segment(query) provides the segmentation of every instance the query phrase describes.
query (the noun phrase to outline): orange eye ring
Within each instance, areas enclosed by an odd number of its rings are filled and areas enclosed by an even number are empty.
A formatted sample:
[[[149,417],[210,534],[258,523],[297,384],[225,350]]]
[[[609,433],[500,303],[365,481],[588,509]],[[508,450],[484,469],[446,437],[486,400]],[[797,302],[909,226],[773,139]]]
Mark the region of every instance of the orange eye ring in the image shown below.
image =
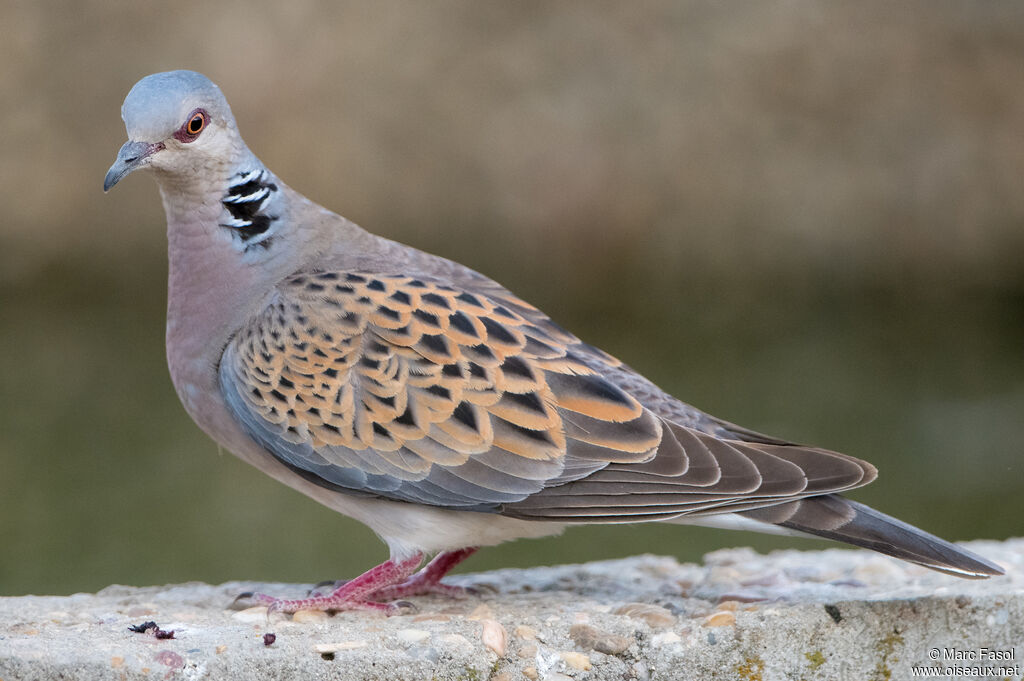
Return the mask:
[[[197,135],[205,128],[207,120],[205,113],[200,111],[196,111],[186,124],[186,132],[190,135]]]
[[[181,142],[186,143],[194,141],[205,128],[209,122],[209,115],[204,109],[195,109],[187,118],[179,130],[174,133],[174,138]]]

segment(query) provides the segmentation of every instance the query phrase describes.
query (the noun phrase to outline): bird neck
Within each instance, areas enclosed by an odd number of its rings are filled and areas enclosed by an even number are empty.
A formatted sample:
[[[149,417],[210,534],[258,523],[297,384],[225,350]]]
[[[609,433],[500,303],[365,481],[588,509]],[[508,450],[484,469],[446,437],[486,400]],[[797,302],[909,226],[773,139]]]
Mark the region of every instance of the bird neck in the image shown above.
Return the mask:
[[[167,219],[169,270],[169,296],[167,320],[167,350],[173,381],[186,408],[202,426],[204,407],[194,404],[194,396],[218,390],[216,371],[222,350],[232,336],[268,304],[280,280],[313,264],[318,268],[361,269],[381,259],[381,251],[388,250],[391,262],[400,268],[403,252],[397,244],[370,234],[346,219],[311,202],[285,185],[249,152],[230,166],[204,178],[157,175]]]
[[[195,396],[216,388],[216,369],[222,349],[232,335],[266,304],[277,282],[300,267],[302,251],[289,244],[288,198],[285,187],[250,153],[229,167],[188,177],[156,174],[167,218],[169,272],[167,326],[167,350],[172,379],[187,410],[200,420],[203,407],[195,403]]]

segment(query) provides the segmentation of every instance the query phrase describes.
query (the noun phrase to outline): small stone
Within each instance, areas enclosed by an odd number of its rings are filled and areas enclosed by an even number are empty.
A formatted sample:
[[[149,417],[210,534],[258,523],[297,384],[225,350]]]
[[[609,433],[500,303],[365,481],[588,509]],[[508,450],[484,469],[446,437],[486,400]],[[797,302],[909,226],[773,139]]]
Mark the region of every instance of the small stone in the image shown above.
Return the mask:
[[[587,624],[574,624],[569,631],[569,635],[577,646],[587,650],[591,650],[610,655],[619,655],[630,647],[633,642],[632,638],[612,634]]]
[[[535,659],[538,651],[537,645],[533,644],[528,644],[521,647],[517,652],[518,656],[524,659]]]
[[[590,657],[585,654],[573,651],[562,651],[558,654],[564,662],[569,666],[577,670],[588,671],[592,668]]]
[[[255,606],[237,612],[232,615],[232,618],[242,622],[265,622],[268,617],[268,611],[266,606]]]
[[[292,621],[299,623],[319,622],[327,619],[327,613],[323,611],[313,610],[297,610],[292,616]]]
[[[468,647],[471,645],[468,639],[466,639],[462,634],[447,634],[440,637],[440,641],[445,644],[457,647]]]
[[[669,627],[677,621],[674,615],[667,609],[656,605],[644,603],[630,603],[620,607],[615,610],[615,614],[624,615],[635,619],[639,619],[644,621],[653,628]]]
[[[219,655],[223,653],[227,650],[228,646],[226,645],[218,645],[215,649],[215,653]]]
[[[731,626],[735,624],[736,616],[731,612],[717,612],[709,616],[705,621],[705,626],[712,627]]]
[[[501,658],[505,655],[507,644],[507,633],[503,626],[498,622],[492,619],[483,619],[481,622],[482,628],[481,639],[485,646],[494,652]]]
[[[514,631],[514,635],[518,638],[529,641],[533,641],[537,640],[537,631],[531,627],[526,625],[518,625]]]
[[[532,681],[536,681],[539,676],[538,670],[534,667],[530,666],[522,669],[522,674]]]
[[[718,608],[723,611],[736,612],[739,602],[735,600],[727,600],[718,604]]]
[[[493,610],[486,604],[479,604],[467,617],[467,619],[475,621],[494,618]]]
[[[430,633],[431,632],[419,629],[401,629],[395,635],[400,641],[411,644],[421,643],[430,637]]]
[[[118,656],[112,656],[111,659],[111,666],[114,668],[119,668],[123,666],[124,662],[124,657]]]
[[[655,635],[650,639],[653,646],[658,646],[680,642],[681,638],[679,635],[672,631],[667,632],[661,632]]]
[[[263,642],[264,646],[269,646],[273,645],[276,641],[276,634],[272,633],[265,633],[263,636]]]
[[[364,640],[353,640],[334,643],[322,644],[317,644],[313,646],[314,650],[320,654],[329,654],[342,651],[358,649],[366,647],[368,643]]]

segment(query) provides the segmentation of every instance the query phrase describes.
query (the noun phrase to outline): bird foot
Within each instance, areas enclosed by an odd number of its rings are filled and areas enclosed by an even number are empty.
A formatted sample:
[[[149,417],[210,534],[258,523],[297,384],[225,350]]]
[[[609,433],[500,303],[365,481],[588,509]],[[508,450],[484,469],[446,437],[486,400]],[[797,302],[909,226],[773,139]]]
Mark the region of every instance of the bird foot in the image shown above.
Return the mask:
[[[463,599],[471,595],[475,595],[479,592],[472,588],[445,584],[439,582],[429,583],[424,580],[413,578],[402,583],[383,588],[373,594],[373,598],[385,601],[423,595],[437,595],[457,599]]]
[[[383,587],[372,593],[375,599],[386,601],[421,595],[439,595],[451,598],[461,599],[480,592],[472,588],[451,585],[440,583],[441,578],[457,564],[464,560],[475,552],[476,548],[467,548],[440,553],[422,569],[410,578],[398,583]]]
[[[475,547],[440,553],[419,572],[415,572],[422,559],[420,554],[401,561],[390,560],[351,580],[319,582],[303,599],[282,599],[259,593],[243,593],[236,600],[245,599],[268,608],[268,614],[275,612],[293,613],[302,610],[336,611],[349,610],[369,610],[391,615],[416,607],[412,604],[400,599],[414,595],[436,594],[452,598],[462,598],[480,592],[476,589],[439,583],[440,579],[453,567],[474,552]],[[325,587],[330,587],[330,592],[324,593]]]
[[[367,599],[360,599],[338,594],[337,590],[326,596],[318,596],[299,599],[286,599],[274,597],[260,593],[247,593],[239,595],[239,599],[244,598],[257,605],[267,606],[268,615],[276,612],[293,613],[303,610],[315,610],[329,612],[360,610],[378,612],[389,616],[399,614],[404,611],[417,611],[416,606],[408,601],[397,601],[386,603],[379,602]]]
[[[258,605],[266,605],[269,614],[276,612],[292,613],[302,610],[337,611],[350,610],[370,610],[392,615],[411,605],[407,603],[382,603],[375,599],[376,592],[387,586],[406,581],[415,571],[422,560],[422,555],[418,554],[403,560],[389,560],[353,579],[343,582],[327,595],[314,595],[301,599],[282,599],[259,593],[244,594],[238,598],[246,598]]]
[[[376,600],[387,601],[415,596],[428,595],[436,595],[458,599],[463,599],[470,596],[477,596],[487,592],[493,592],[494,588],[485,585],[479,588],[475,586],[459,586],[423,579],[418,575],[414,576],[402,583],[384,587],[370,595]],[[351,580],[327,580],[317,584],[307,593],[307,597],[324,597],[346,584]],[[253,594],[249,593],[245,597],[252,598]]]

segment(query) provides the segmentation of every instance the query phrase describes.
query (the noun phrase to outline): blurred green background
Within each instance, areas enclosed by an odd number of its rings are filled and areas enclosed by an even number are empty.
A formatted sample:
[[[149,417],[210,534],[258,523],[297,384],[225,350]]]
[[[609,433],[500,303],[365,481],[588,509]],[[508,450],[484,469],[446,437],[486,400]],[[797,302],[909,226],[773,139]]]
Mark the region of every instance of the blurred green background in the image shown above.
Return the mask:
[[[223,454],[192,424],[175,398],[164,363],[165,225],[155,185],[140,173],[104,197],[101,180],[125,136],[118,109],[131,84],[148,73],[176,68],[198,69],[222,85],[250,147],[290,185],[374,231],[467,263],[499,280],[584,338],[616,354],[678,396],[719,416],[763,431],[848,452],[878,464],[881,479],[853,496],[951,539],[1020,535],[1024,496],[1024,5],[1018,2],[564,2],[180,2],[164,4],[41,1],[0,6],[0,501],[0,594],[65,593],[108,585],[235,579],[313,581],[352,575],[385,557],[384,546],[365,530]],[[465,569],[589,560],[648,551],[696,561],[706,550],[733,545],[811,547],[809,541],[657,525],[576,529],[557,539],[518,542],[480,552]]]

